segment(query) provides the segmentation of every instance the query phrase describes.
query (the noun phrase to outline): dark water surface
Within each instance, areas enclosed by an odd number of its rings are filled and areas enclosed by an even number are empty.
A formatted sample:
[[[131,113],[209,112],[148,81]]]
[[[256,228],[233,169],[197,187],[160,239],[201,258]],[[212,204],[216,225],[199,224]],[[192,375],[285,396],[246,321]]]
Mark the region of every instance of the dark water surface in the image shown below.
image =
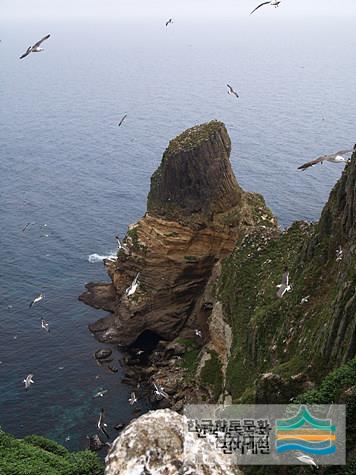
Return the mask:
[[[150,176],[159,163],[168,141],[185,128],[215,118],[226,122],[233,144],[231,160],[240,184],[246,189],[262,193],[284,227],[297,219],[316,220],[331,188],[342,172],[342,166],[324,164],[304,173],[296,172],[296,166],[320,154],[352,146],[356,139],[355,116],[356,40],[352,21],[334,24],[306,20],[293,24],[267,23],[260,17],[253,22],[175,23],[169,29],[151,20],[149,24],[50,22],[1,24],[0,71],[0,426],[18,436],[35,433],[50,437],[72,448],[85,447],[85,434],[95,433],[100,406],[106,408],[110,425],[132,418],[132,408],[126,403],[130,388],[120,383],[122,373],[111,374],[96,365],[92,355],[99,346],[87,329],[87,325],[103,314],[76,301],[86,281],[107,280],[101,262],[89,263],[88,258],[91,254],[107,255],[115,250],[115,233],[124,234],[128,224],[137,220],[145,211]],[[18,58],[28,45],[48,32],[52,34],[43,53],[31,55],[21,62]],[[44,301],[29,310],[29,302],[41,290],[47,295]],[[27,373],[33,373],[35,384],[26,393],[22,382]],[[239,102],[226,94],[226,83],[232,84],[241,96]],[[41,316],[50,322],[51,333],[47,334],[40,326]],[[102,399],[91,397],[101,388],[110,390]],[[33,226],[23,233],[22,229],[29,220],[48,226]],[[126,111],[129,117],[120,129],[116,125]]]

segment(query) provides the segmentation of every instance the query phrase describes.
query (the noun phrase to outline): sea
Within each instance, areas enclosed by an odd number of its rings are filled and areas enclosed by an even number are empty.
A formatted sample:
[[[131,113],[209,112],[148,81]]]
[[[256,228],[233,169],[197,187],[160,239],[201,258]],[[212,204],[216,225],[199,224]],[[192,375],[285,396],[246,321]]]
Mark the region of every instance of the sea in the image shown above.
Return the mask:
[[[131,388],[121,382],[120,352],[114,347],[114,363],[120,370],[115,375],[96,365],[93,352],[108,345],[99,344],[88,330],[88,325],[105,314],[78,301],[86,282],[108,280],[101,258],[116,253],[115,234],[124,235],[128,225],[144,215],[151,175],[157,167],[169,140],[187,128],[214,119],[225,122],[232,141],[231,162],[238,181],[244,189],[261,193],[284,229],[296,220],[317,220],[332,188],[342,173],[343,165],[323,164],[303,172],[296,171],[298,166],[322,154],[353,147],[356,140],[356,56],[356,37],[352,18],[312,18],[282,19],[276,15],[237,18],[227,13],[226,18],[182,18],[165,28],[164,18],[134,19],[35,19],[0,22],[0,249],[0,427],[18,437],[34,433],[51,438],[73,450],[87,447],[86,436],[95,433],[100,407],[105,408],[111,438],[115,437],[114,425],[127,422],[136,415],[127,401]],[[32,44],[49,32],[52,37],[43,44],[45,51],[20,60],[19,56]],[[26,391],[22,380],[31,372],[35,383]],[[44,300],[29,309],[29,304],[40,291],[45,294]],[[231,84],[240,96],[238,100],[227,94],[226,84]],[[41,317],[49,322],[50,333],[41,328]],[[125,113],[128,117],[120,128],[117,124]],[[93,398],[99,390],[107,390],[103,397]],[[145,403],[139,402],[139,409],[146,410]]]

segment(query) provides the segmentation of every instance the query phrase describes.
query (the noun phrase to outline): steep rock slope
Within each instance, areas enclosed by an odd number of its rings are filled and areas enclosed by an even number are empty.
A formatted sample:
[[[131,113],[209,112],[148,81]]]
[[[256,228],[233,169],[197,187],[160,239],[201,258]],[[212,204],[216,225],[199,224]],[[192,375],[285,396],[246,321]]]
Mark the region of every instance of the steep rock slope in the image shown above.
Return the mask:
[[[277,238],[269,239],[268,230],[264,233],[250,232],[239,240],[232,255],[225,260],[219,284],[219,298],[222,302],[224,315],[233,329],[233,342],[227,372],[227,389],[234,401],[288,402],[290,398],[320,382],[327,373],[354,357],[356,352],[356,153],[346,167],[342,176],[334,188],[317,224],[295,223]],[[285,266],[289,268],[292,290],[281,299],[276,298],[276,285],[280,283]]]

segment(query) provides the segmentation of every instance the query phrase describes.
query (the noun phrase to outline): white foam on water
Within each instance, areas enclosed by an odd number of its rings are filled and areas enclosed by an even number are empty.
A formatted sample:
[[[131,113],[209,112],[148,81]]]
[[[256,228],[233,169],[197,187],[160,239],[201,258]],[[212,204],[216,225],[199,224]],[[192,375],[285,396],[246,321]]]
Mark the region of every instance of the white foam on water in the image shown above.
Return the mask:
[[[89,255],[88,260],[91,263],[95,263],[102,262],[105,260],[103,259],[116,260],[117,258],[117,257],[116,253],[112,251],[110,254],[106,255],[101,255],[96,253]]]

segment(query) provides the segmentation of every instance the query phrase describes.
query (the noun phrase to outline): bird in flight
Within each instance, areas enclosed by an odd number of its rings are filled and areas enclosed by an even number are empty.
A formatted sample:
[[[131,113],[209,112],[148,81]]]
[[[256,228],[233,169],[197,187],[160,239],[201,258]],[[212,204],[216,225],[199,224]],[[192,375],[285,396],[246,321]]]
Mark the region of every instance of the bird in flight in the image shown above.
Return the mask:
[[[278,288],[277,295],[277,297],[282,298],[286,292],[288,292],[292,290],[291,286],[289,282],[289,273],[288,268],[285,268],[284,275],[283,273],[282,279],[282,283],[277,285],[276,287]]]
[[[131,392],[131,394],[128,400],[128,401],[130,405],[134,405],[138,400],[135,394],[135,392]]]
[[[33,374],[29,374],[23,381],[25,385],[25,388],[26,390],[29,389],[31,384],[34,384],[33,378]]]
[[[153,381],[154,393],[154,394],[158,400],[160,400],[164,398],[168,399],[169,397],[167,393],[166,393],[162,387],[154,382]]]
[[[37,224],[34,222],[28,222],[24,227],[22,230],[22,232],[27,231],[25,230],[31,226]]]
[[[43,48],[40,47],[41,44],[50,37],[50,34],[48,34],[32,46],[28,47],[28,48],[24,54],[19,58],[22,59],[28,56],[30,53],[35,52],[39,52],[43,51]]]
[[[296,458],[301,462],[310,465],[315,466],[313,467],[318,468],[318,466],[315,462],[313,458],[301,452],[296,452]]]
[[[281,0],[270,0],[272,1],[267,1],[262,3],[255,8],[250,14],[251,15],[257,10],[263,6],[266,5],[270,5],[275,7],[276,8],[278,7],[281,2]]]
[[[41,327],[49,333],[50,332],[49,325],[49,324],[45,319],[41,318]]]
[[[173,22],[172,18],[171,17],[168,21],[167,20],[165,24],[166,26],[166,27],[170,24],[174,23]]]
[[[99,418],[97,423],[97,427],[109,440],[109,435],[106,429],[107,425],[104,421],[105,412],[103,408],[102,408],[100,412]]]
[[[44,295],[42,292],[37,296],[35,297],[29,305],[29,309],[30,308],[35,304],[39,302],[43,299],[44,299]]]
[[[308,168],[313,166],[319,163],[321,164],[325,161],[332,163],[344,163],[348,162],[349,158],[345,158],[345,156],[350,154],[353,150],[342,150],[333,154],[321,156],[314,160],[307,162],[304,164],[298,167],[298,171],[299,170],[305,171]]]
[[[128,246],[121,241],[119,236],[117,235],[115,238],[117,242],[118,247],[118,251],[123,250],[125,254],[129,254],[130,251],[129,250]]]
[[[227,83],[228,90],[229,88],[228,93],[230,95],[234,95],[238,100],[239,96],[238,93],[228,84]]]
[[[119,127],[122,125],[125,120],[127,116],[127,114],[123,114],[125,115],[123,116],[118,124]]]
[[[138,280],[139,274],[138,272],[132,283],[126,290],[126,295],[129,297],[135,293],[139,284],[140,284]]]
[[[108,391],[107,389],[103,389],[99,391],[92,397],[95,398],[103,397]]]

